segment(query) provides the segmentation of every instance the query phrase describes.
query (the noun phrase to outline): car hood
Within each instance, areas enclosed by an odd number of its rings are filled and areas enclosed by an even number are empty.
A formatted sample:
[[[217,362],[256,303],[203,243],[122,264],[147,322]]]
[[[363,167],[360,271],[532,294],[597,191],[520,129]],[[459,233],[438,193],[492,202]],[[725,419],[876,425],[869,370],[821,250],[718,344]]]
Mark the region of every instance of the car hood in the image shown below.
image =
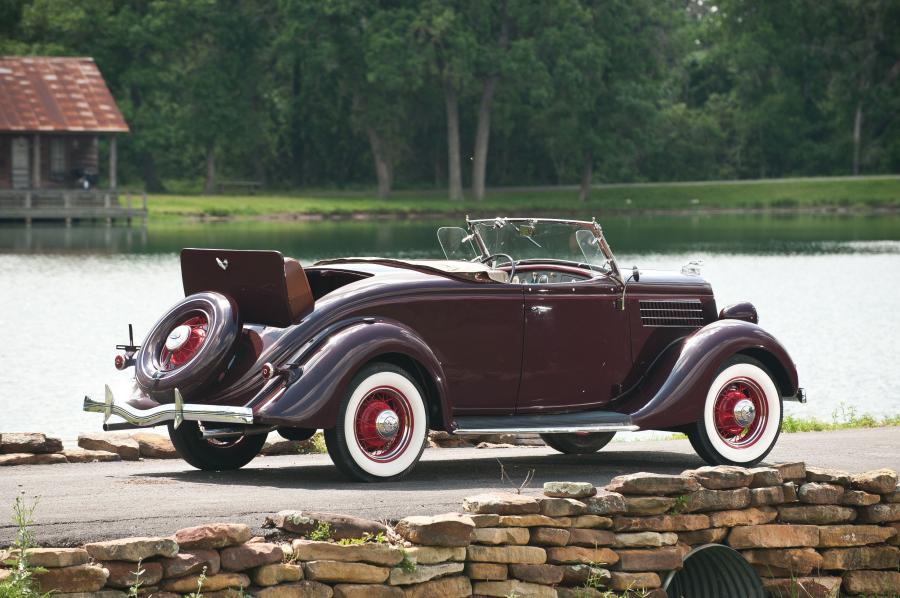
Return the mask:
[[[640,283],[649,284],[700,286],[709,285],[708,281],[697,275],[690,275],[675,271],[659,270],[651,270],[639,269],[640,275]]]

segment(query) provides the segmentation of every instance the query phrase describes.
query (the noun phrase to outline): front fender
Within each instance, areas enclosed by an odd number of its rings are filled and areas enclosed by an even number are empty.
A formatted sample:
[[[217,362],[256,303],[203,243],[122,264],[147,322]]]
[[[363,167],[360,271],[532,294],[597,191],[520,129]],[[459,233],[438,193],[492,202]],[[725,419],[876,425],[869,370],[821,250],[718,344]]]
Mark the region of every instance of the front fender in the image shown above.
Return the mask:
[[[337,422],[339,407],[349,383],[362,366],[384,354],[399,354],[416,361],[433,384],[431,391],[436,394],[445,421],[450,421],[446,382],[440,362],[430,348],[411,328],[397,321],[385,319],[373,319],[354,323],[340,329],[318,342],[317,347],[297,365],[303,374],[272,400],[261,406],[256,412],[256,421],[261,424],[309,428],[332,428]],[[430,392],[426,384],[425,393]]]
[[[632,422],[644,429],[671,429],[697,421],[702,415],[708,389],[723,363],[729,358],[740,353],[761,361],[770,372],[783,397],[793,397],[798,391],[798,378],[795,366],[784,347],[770,334],[757,325],[741,320],[723,319],[712,323],[696,331],[671,347],[649,374],[646,380],[618,410],[632,414]]]

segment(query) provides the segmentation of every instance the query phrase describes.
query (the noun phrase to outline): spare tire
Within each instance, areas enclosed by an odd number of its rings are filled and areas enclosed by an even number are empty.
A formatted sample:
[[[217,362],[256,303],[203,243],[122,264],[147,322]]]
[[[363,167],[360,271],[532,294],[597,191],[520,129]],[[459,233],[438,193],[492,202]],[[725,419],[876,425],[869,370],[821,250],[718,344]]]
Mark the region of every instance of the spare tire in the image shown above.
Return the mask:
[[[237,307],[229,297],[215,292],[202,292],[190,295],[170,309],[153,327],[138,353],[135,366],[135,376],[138,387],[160,402],[172,402],[176,387],[186,399],[199,393],[222,374],[233,354],[240,335],[241,325]]]

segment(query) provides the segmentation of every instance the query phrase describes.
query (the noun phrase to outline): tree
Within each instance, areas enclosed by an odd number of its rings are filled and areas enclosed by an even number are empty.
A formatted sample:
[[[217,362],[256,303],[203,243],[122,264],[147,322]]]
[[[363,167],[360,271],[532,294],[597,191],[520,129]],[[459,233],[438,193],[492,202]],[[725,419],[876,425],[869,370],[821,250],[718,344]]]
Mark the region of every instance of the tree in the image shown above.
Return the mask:
[[[842,12],[826,22],[830,27],[827,47],[834,74],[829,87],[831,98],[843,115],[835,119],[841,123],[853,123],[843,127],[843,131],[851,131],[852,142],[851,173],[859,176],[867,159],[863,148],[866,142],[876,145],[897,118],[900,104],[897,100],[898,78],[900,74],[900,46],[896,33],[900,27],[900,4],[887,0],[845,0],[841,4]]]
[[[587,200],[593,176],[594,151],[598,141],[597,132],[604,122],[599,100],[603,86],[603,76],[609,59],[607,41],[599,32],[600,25],[589,7],[577,2],[563,0],[544,4],[544,26],[536,38],[538,59],[542,69],[532,69],[532,75],[528,79],[528,94],[530,102],[539,106],[532,118],[532,124],[545,140],[545,144],[555,170],[558,182],[568,178],[571,173],[581,170],[579,199]]]
[[[464,88],[469,82],[475,42],[473,32],[467,25],[458,3],[447,3],[436,0],[426,0],[420,4],[418,12],[412,24],[413,40],[423,53],[425,73],[442,88],[445,106],[448,168],[448,197],[452,200],[463,200],[462,165],[461,167],[459,101]]]
[[[302,0],[290,0],[285,3],[286,14],[294,23],[293,30],[310,66],[334,74],[341,92],[352,98],[352,114],[356,129],[364,133],[369,144],[375,168],[379,197],[388,197],[393,186],[395,165],[404,150],[404,142],[408,134],[405,127],[411,96],[419,86],[416,76],[420,71],[419,58],[410,45],[408,34],[414,13],[409,7],[392,3],[382,5],[361,0],[343,0],[325,3],[309,3]]]
[[[179,112],[181,128],[204,157],[204,193],[216,193],[216,158],[228,147],[255,147],[254,139],[259,128],[255,115],[256,94],[261,82],[260,58],[266,37],[263,25],[266,6],[265,2],[237,0],[180,0],[166,3],[164,11],[170,25],[181,39],[185,40],[184,49],[173,62],[177,85],[186,101],[181,106]]]
[[[213,190],[217,173],[263,180],[275,186],[354,186],[377,182],[379,195],[387,196],[396,185],[447,184],[449,198],[461,200],[467,181],[475,198],[484,197],[486,184],[526,185],[580,181],[580,198],[587,199],[593,180],[625,181],[893,172],[900,170],[900,35],[900,4],[892,0],[785,0],[777,3],[748,0],[501,0],[491,3],[471,0],[0,0],[0,51],[7,53],[93,56],[132,129],[118,144],[122,181],[142,180],[148,190],[162,190],[164,181],[184,181]]]

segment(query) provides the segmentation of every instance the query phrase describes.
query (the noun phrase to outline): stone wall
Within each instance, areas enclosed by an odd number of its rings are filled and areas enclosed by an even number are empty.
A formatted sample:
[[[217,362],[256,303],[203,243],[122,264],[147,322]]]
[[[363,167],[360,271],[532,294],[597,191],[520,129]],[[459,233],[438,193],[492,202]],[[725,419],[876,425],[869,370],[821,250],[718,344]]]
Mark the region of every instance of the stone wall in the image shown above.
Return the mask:
[[[771,596],[900,596],[900,489],[895,471],[881,470],[855,475],[792,463],[760,468],[706,467],[674,475],[640,473],[616,477],[601,490],[587,483],[553,482],[545,484],[542,494],[491,493],[466,498],[461,513],[403,518],[392,525],[329,513],[283,511],[268,518],[266,537],[252,537],[247,525],[213,524],[180,530],[168,538],[134,538],[89,544],[81,548],[31,550],[29,564],[43,568],[36,576],[44,591],[55,590],[55,596],[122,598],[134,582],[134,570],[142,569],[140,595],[173,598],[199,590],[208,598],[250,595],[268,598],[518,596],[599,598],[613,596],[663,597],[666,575],[683,567],[693,547],[715,542],[736,548],[758,572]],[[11,571],[0,569],[0,580]]]
[[[79,435],[77,440],[78,448],[64,448],[62,440],[36,432],[14,433],[0,433],[0,466],[121,461],[137,461],[143,459],[181,459],[168,436],[144,431],[137,431],[132,433],[103,433]],[[265,444],[261,452],[261,456],[296,454],[320,451],[312,440],[301,441],[277,440]]]
[[[175,459],[180,457],[167,437],[157,434],[141,431],[131,434],[90,434],[78,436],[78,448],[64,448],[62,440],[37,432],[9,433],[0,433],[0,466],[98,462],[147,459]]]
[[[142,459],[176,459],[181,458],[168,437],[145,431],[138,431],[131,433],[110,433],[80,434],[77,440],[78,448],[64,448],[62,440],[38,432],[0,433],[0,466],[31,465],[120,461],[136,461]],[[537,434],[500,434],[462,437],[442,432],[431,432],[429,436],[429,447],[434,448],[503,448],[517,446],[544,447],[543,442]],[[279,439],[265,444],[260,455],[268,456],[323,452],[316,440],[296,441]]]

